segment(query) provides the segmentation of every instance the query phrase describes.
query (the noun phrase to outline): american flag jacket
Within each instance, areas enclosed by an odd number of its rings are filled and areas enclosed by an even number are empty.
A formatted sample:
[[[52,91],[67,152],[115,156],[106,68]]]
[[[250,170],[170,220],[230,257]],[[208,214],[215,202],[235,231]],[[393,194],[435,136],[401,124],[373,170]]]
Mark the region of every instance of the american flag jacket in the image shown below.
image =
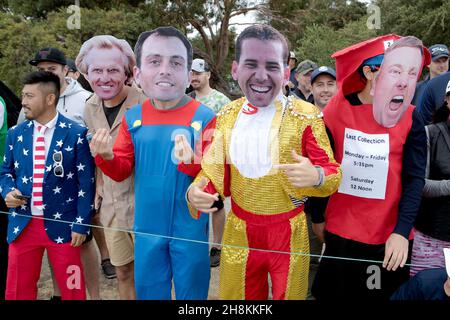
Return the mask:
[[[47,155],[43,186],[43,210],[45,221],[45,229],[50,239],[57,243],[71,242],[71,231],[83,234],[88,234],[90,229],[86,224],[90,224],[95,193],[94,164],[86,137],[87,129],[58,113],[56,125],[49,150]],[[0,191],[3,198],[14,189],[20,190],[22,194],[31,196],[32,191],[33,165],[33,140],[34,122],[29,120],[9,129],[6,142],[4,159],[0,171]],[[26,227],[32,216],[30,207],[31,203],[31,198],[27,204],[10,210],[7,237],[8,244],[13,242]],[[55,176],[53,153],[62,152],[62,164],[64,172],[63,177]]]

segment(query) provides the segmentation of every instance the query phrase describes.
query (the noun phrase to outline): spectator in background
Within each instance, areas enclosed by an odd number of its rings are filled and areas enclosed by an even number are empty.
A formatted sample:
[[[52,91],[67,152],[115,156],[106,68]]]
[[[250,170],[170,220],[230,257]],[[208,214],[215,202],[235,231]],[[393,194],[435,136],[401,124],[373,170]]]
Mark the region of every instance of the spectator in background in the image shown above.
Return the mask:
[[[445,264],[443,252],[443,248],[450,248],[450,132],[450,80],[446,88],[446,100],[441,107],[435,113],[433,117],[433,124],[426,127],[428,142],[428,151],[426,177],[421,206],[415,225],[416,230],[413,244],[411,274],[412,276],[423,269],[444,267]]]
[[[305,60],[300,62],[296,69],[295,77],[299,84],[290,92],[298,98],[311,103],[314,104],[314,99],[311,90],[311,77],[312,71],[318,67],[316,63],[309,60]]]
[[[191,85],[193,89],[190,95],[193,98],[199,101],[210,108],[216,113],[220,111],[222,107],[230,102],[230,99],[225,95],[217,90],[210,87],[209,81],[211,76],[210,67],[204,59],[194,59],[192,63],[192,76]]]
[[[314,102],[315,105],[322,111],[330,100],[336,94],[337,90],[336,79],[336,75],[335,70],[329,67],[325,66],[321,66],[313,71],[311,75],[311,85]]]
[[[433,113],[442,106],[442,102],[444,101],[446,88],[448,81],[450,81],[450,73],[449,71],[428,81],[419,102],[418,107],[419,112],[422,114],[426,124],[431,123]]]
[[[72,78],[75,80],[77,80],[84,89],[90,92],[94,92],[93,91],[89,83],[85,78],[84,75],[79,72],[76,66],[75,61],[71,59],[67,59],[67,65],[69,69],[67,76]]]
[[[66,59],[68,70],[66,77],[69,77],[77,81],[81,74],[80,73],[77,69],[76,64],[75,66],[75,61],[71,59]]]
[[[66,76],[69,70],[64,53],[57,49],[52,47],[39,50],[33,59],[28,62],[32,65],[36,66],[39,71],[49,71],[55,74],[59,77],[61,85],[61,91],[57,107],[58,111],[64,115],[80,124],[85,125],[84,119],[83,117],[86,100],[91,96],[91,93],[83,89],[81,85],[75,80]]]
[[[290,76],[289,81],[287,87],[287,92],[297,87],[298,86],[298,82],[296,78],[296,74],[295,70],[297,66],[298,60],[296,57],[295,53],[294,51],[290,51],[289,60],[288,59],[288,64],[290,71]]]
[[[222,93],[210,87],[209,81],[211,74],[209,66],[205,60],[201,59],[194,59],[192,63],[192,76],[191,85],[194,90],[191,94],[191,96],[214,111],[214,113],[218,113],[225,105],[232,101]],[[219,245],[222,241],[223,230],[225,222],[225,209],[221,209],[211,217],[213,233],[213,243],[215,243],[210,250],[210,263],[211,267],[217,267],[220,263],[221,246]]]
[[[436,44],[429,47],[430,52],[432,57],[432,61],[428,66],[429,70],[429,74],[422,81],[417,84],[415,94],[412,103],[413,105],[417,106],[428,82],[430,80],[442,74],[446,73],[449,69],[449,60],[450,54],[447,46],[443,44]]]

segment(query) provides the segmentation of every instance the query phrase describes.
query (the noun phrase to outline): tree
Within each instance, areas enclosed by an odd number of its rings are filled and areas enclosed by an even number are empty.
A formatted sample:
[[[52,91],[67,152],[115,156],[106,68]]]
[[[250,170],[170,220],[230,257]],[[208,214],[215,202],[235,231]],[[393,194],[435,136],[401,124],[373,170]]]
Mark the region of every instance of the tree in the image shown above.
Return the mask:
[[[164,10],[165,17],[170,21],[176,21],[186,33],[199,34],[196,38],[194,51],[195,55],[204,59],[210,64],[212,73],[211,82],[212,86],[231,97],[236,96],[231,91],[229,86],[230,78],[231,53],[234,53],[234,41],[236,34],[230,20],[234,17],[254,11],[258,11],[262,12],[266,10],[265,5],[253,4],[256,1],[234,0],[227,0],[223,1],[213,0],[200,1],[202,0],[186,1],[179,0],[171,1],[157,0],[155,1],[150,1],[151,5],[158,5],[160,8],[166,6]]]
[[[426,47],[437,43],[449,44],[450,34],[450,0],[418,0],[414,1],[402,0],[377,0],[375,3],[380,7],[381,13],[381,33],[395,33],[401,35],[414,35],[423,41]]]
[[[0,13],[0,24],[6,28],[0,28],[0,40],[2,44],[0,48],[0,78],[18,94],[22,86],[21,81],[24,75],[33,69],[28,62],[39,48],[52,46],[61,49],[68,58],[75,58],[83,42],[95,35],[110,34],[128,41],[133,48],[139,34],[143,31],[160,25],[159,13],[154,11],[152,7],[143,5],[132,10],[126,11],[118,9],[107,10],[103,9],[81,9],[82,19],[81,28],[72,30],[67,28],[67,19],[69,15],[64,8],[48,13],[47,19],[26,19],[20,16],[8,13]]]
[[[8,9],[11,12],[29,18],[43,18],[45,19],[50,12],[68,8],[69,6],[77,4],[77,0],[38,0],[34,1],[22,0],[0,0],[0,4],[4,3],[3,7]],[[142,0],[111,0],[107,1],[97,0],[92,0],[88,1],[84,0],[78,0],[79,5],[84,8],[96,8],[109,10],[110,9],[121,7],[135,8],[144,1]]]
[[[375,30],[368,29],[366,25],[366,19],[364,18],[357,21],[353,21],[347,24],[343,28],[336,30],[331,29],[328,27],[320,25],[313,25],[306,28],[303,38],[297,41],[296,51],[301,60],[305,59],[309,59],[314,61],[320,65],[324,65],[334,67],[334,61],[331,57],[332,54],[337,51],[351,45],[376,36]]]
[[[260,17],[263,21],[269,23],[282,33],[289,39],[290,43],[294,45],[305,36],[306,30],[314,25],[326,27],[332,32],[342,28],[352,21],[357,21],[363,17],[366,13],[366,5],[363,1],[353,0],[293,0],[289,1],[279,0],[268,0],[267,5],[272,14]]]

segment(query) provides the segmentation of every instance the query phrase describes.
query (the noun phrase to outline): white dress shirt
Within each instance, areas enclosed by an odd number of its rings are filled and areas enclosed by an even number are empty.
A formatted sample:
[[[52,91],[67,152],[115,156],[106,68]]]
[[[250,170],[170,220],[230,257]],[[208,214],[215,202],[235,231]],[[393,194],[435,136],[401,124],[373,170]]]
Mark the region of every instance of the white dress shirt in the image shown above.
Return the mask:
[[[275,101],[281,102],[282,108],[286,107],[287,100],[283,95],[279,95],[270,106],[257,108],[257,113],[250,114],[243,112],[249,101],[246,100],[239,114],[232,132],[230,148],[230,155],[231,161],[237,168],[242,176],[249,178],[258,178],[268,174],[272,167],[272,150],[278,151],[278,132],[279,128],[273,128],[277,132],[271,132],[273,119],[276,113]]]

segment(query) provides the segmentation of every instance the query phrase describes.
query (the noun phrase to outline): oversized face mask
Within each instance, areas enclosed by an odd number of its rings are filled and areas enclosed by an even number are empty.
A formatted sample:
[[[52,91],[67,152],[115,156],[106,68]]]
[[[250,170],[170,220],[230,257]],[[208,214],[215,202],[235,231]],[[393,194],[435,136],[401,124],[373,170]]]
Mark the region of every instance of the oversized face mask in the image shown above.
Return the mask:
[[[379,72],[376,76],[372,88],[371,93],[373,96],[373,114],[376,121],[382,126],[389,128],[393,127],[398,123],[412,101],[415,91],[418,76],[421,69],[422,59],[422,55],[420,49],[415,47],[400,47],[386,53]]]

